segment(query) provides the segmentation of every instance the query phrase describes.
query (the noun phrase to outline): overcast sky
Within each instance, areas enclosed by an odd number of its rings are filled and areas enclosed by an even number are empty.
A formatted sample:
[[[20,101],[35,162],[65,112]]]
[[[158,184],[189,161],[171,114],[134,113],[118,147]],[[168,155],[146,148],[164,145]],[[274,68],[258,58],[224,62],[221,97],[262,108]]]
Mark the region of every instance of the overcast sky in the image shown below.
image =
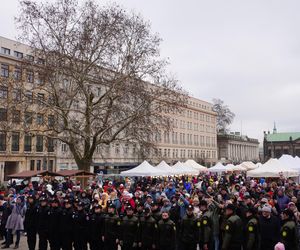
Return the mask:
[[[284,0],[254,0],[248,1],[232,0],[220,1],[208,0],[121,0],[115,1],[125,8],[141,13],[144,18],[151,21],[153,31],[158,32],[163,39],[162,48],[162,55],[169,58],[171,72],[175,74],[184,88],[194,97],[209,101],[213,98],[220,98],[227,104],[236,115],[232,130],[238,131],[242,130],[243,134],[262,140],[264,130],[272,130],[274,121],[276,121],[278,132],[300,131],[300,14],[300,1]],[[0,26],[0,35],[11,38],[15,38],[17,33],[15,29],[13,17],[17,14],[17,0],[2,1],[1,5]]]

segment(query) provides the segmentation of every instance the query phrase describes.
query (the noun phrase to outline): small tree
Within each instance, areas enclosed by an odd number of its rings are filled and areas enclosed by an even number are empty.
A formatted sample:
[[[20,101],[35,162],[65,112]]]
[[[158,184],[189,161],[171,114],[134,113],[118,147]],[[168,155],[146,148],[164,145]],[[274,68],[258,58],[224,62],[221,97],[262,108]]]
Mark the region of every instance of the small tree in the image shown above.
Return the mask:
[[[235,115],[229,108],[227,105],[224,105],[224,101],[220,99],[213,99],[213,109],[217,114],[217,132],[224,133],[228,132],[228,126],[233,122]]]
[[[80,169],[89,170],[96,147],[103,149],[111,143],[128,142],[137,143],[145,154],[146,149],[156,147],[153,134],[160,130],[172,130],[171,118],[170,114],[181,111],[186,102],[186,94],[178,86],[176,80],[168,76],[166,69],[167,61],[160,58],[159,48],[161,40],[158,35],[151,32],[149,23],[144,21],[139,15],[127,12],[115,5],[101,7],[91,0],[87,0],[80,6],[76,0],[60,0],[54,3],[37,3],[33,1],[21,0],[21,12],[17,20],[21,34],[20,39],[32,47],[36,61],[23,61],[23,67],[32,68],[43,78],[42,84],[32,86],[34,92],[43,92],[47,97],[42,103],[46,110],[55,116],[55,123],[44,131],[47,135],[58,139],[67,144],[77,164]]]

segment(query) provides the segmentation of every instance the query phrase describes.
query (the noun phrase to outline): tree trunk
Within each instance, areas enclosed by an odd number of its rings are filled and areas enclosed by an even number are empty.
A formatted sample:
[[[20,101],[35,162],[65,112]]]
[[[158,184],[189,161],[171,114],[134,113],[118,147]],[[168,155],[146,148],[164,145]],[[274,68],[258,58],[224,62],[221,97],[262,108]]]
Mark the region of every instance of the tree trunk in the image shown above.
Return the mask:
[[[90,172],[90,167],[92,163],[92,159],[82,159],[78,160],[77,161],[75,160],[77,164],[79,170],[83,170],[87,172]]]

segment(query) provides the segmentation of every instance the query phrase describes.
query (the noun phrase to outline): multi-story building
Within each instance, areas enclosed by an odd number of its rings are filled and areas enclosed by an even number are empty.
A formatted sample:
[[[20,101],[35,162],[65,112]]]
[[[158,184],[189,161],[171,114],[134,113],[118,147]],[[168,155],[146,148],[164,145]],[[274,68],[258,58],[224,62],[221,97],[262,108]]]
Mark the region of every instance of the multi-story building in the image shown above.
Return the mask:
[[[45,136],[44,132],[53,122],[53,115],[43,108],[42,104],[47,98],[46,94],[38,87],[42,80],[37,73],[29,69],[22,69],[17,65],[20,60],[25,57],[31,60],[42,60],[31,55],[29,47],[12,40],[0,37],[0,45],[1,49],[0,56],[1,71],[0,94],[0,168],[0,178],[7,175],[24,170],[46,170],[77,169],[75,161],[66,144],[59,141],[54,142],[50,137]],[[193,159],[208,166],[214,164],[217,159],[216,113],[212,111],[212,104],[189,96],[187,105],[182,112],[172,115],[173,129],[169,131],[159,131],[154,135],[157,149],[145,158],[155,164],[164,159],[171,164],[179,160]],[[94,169],[98,169],[118,167],[127,167],[135,166],[141,162],[145,156],[141,156],[138,145],[130,143],[113,143],[104,149],[97,146],[94,154],[93,163]],[[25,95],[19,98],[32,98],[31,104],[26,108],[22,103],[18,106],[15,99],[20,97],[16,94],[17,87],[12,85],[16,82],[17,77],[23,89],[29,87]],[[32,89],[32,85],[37,86]]]
[[[37,87],[32,91],[32,85],[38,86],[42,80],[39,75],[30,69],[20,68],[19,63],[21,59],[26,58],[29,60],[41,60],[38,58],[34,58],[30,53],[29,47],[12,40],[6,38],[0,37],[0,64],[1,68],[0,77],[0,182],[8,175],[23,170],[55,170],[56,164],[56,154],[54,144],[54,140],[43,135],[39,132],[47,129],[54,121],[54,117],[43,108],[41,103],[45,97],[45,93]],[[23,97],[24,98],[28,98],[26,107],[22,101]]]
[[[188,159],[192,159],[204,165],[211,166],[217,162],[217,144],[216,121],[216,113],[212,111],[212,104],[189,96],[187,107],[179,114],[173,114],[171,118],[173,123],[173,127],[172,131],[158,131],[155,136],[155,140],[158,148],[145,158],[153,164],[156,164],[163,160],[170,164],[180,161],[184,161]],[[139,153],[139,147],[134,144],[129,144],[114,143],[104,149],[97,148],[94,154],[92,170],[100,170],[106,173],[108,169],[118,169],[129,168],[137,165],[142,162],[144,158]],[[59,142],[57,149],[57,169],[77,169],[76,163],[66,144]]]
[[[273,133],[268,132],[264,132],[263,151],[264,160],[266,161],[270,158],[279,158],[284,154],[292,155],[293,157],[297,156],[300,157],[300,132],[292,132],[278,133],[275,124],[274,126]]]
[[[259,142],[257,139],[253,139],[246,136],[241,136],[239,132],[227,134],[217,134],[218,153],[219,159],[225,162],[240,163],[244,161],[259,161]]]

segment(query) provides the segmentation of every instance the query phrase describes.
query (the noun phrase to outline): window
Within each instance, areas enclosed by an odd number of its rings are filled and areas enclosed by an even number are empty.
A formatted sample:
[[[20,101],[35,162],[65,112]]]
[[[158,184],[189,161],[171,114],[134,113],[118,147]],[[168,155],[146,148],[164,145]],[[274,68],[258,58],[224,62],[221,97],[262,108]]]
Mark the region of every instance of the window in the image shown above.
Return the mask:
[[[35,164],[35,160],[30,160],[30,170],[33,171],[34,171]]]
[[[54,115],[49,115],[48,118],[48,126],[49,128],[53,128],[54,126]]]
[[[41,135],[37,135],[36,138],[36,151],[39,152],[43,152],[43,136]]]
[[[38,93],[37,96],[37,103],[40,105],[44,104],[45,99],[45,95],[42,93]]]
[[[115,151],[116,154],[118,155],[120,152],[119,144],[116,144]]]
[[[79,108],[79,101],[78,100],[74,100],[73,102],[73,106],[75,110],[78,110]]]
[[[44,123],[44,115],[42,114],[37,114],[37,120],[36,121],[38,125],[43,125]]]
[[[66,143],[62,143],[61,146],[61,151],[63,152],[67,152],[67,144]]]
[[[24,151],[29,152],[31,152],[32,148],[32,136],[27,134],[25,134],[24,139]]]
[[[97,88],[97,96],[100,97],[101,95],[101,88]]]
[[[34,82],[34,73],[31,71],[27,71],[27,82],[32,83]]]
[[[45,77],[40,73],[38,73],[37,84],[42,85],[43,85],[45,81]]]
[[[21,80],[22,76],[22,69],[19,67],[15,67],[14,72],[14,79],[17,80]]]
[[[41,160],[37,160],[37,171],[40,171],[41,169]]]
[[[45,64],[45,60],[41,58],[38,58],[37,63],[41,65],[44,65]]]
[[[31,62],[35,61],[34,60],[34,56],[30,55],[26,55],[26,59]]]
[[[54,139],[52,138],[47,138],[47,151],[50,152],[54,152]]]
[[[1,53],[6,55],[10,55],[10,49],[3,47],[1,47]]]
[[[124,153],[127,154],[128,154],[129,150],[129,148],[128,144],[125,144]]]
[[[23,53],[16,51],[14,51],[14,56],[20,59],[24,58],[23,57]]]
[[[15,101],[20,101],[21,99],[21,90],[19,89],[14,89],[12,92],[12,99]]]
[[[21,114],[20,110],[13,110],[12,113],[12,122],[16,123],[20,123],[21,118]]]
[[[0,135],[0,151],[6,151],[6,133],[1,132]]]
[[[15,152],[19,151],[19,144],[20,134],[16,132],[12,133],[12,140],[11,149],[14,153]]]
[[[7,121],[7,109],[4,108],[0,108],[0,121]]]
[[[33,113],[31,112],[25,112],[24,119],[25,117],[25,123],[28,124],[32,124],[33,118]]]
[[[5,78],[9,77],[9,65],[7,64],[1,64],[1,77],[7,77]]]
[[[33,93],[30,91],[26,91],[25,95],[27,100],[29,103],[33,103]]]
[[[53,170],[54,161],[52,160],[49,161],[49,166],[48,170],[50,171],[54,171]]]

